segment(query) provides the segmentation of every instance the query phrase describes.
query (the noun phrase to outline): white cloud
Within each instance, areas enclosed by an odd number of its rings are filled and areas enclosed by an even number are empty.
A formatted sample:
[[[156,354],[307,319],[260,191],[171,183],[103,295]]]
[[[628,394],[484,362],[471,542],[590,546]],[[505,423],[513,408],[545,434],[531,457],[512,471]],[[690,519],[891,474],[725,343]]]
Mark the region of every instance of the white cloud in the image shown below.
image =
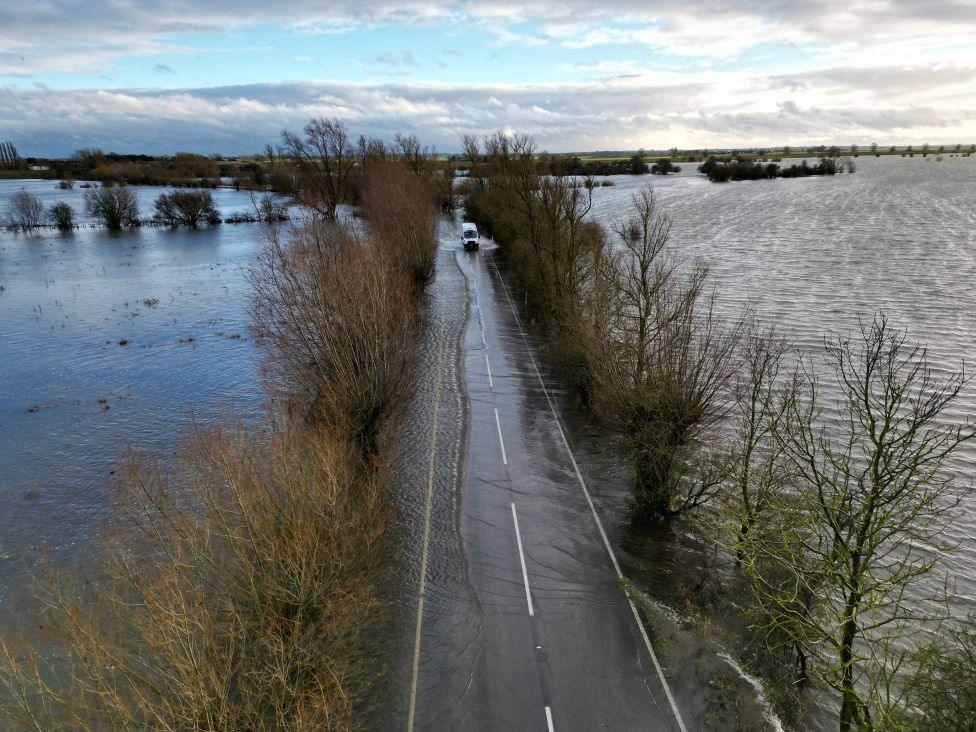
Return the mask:
[[[575,47],[592,47],[605,44],[638,43],[683,57],[729,57],[761,43],[800,44],[849,62],[902,63],[933,60],[926,55],[952,45],[971,55],[976,39],[976,11],[971,0],[944,0],[934,5],[928,0],[742,0],[732,3],[709,0],[606,0],[598,4],[585,0],[526,0],[518,5],[498,0],[462,0],[458,3],[429,0],[336,0],[294,0],[286,4],[254,0],[211,0],[206,3],[172,0],[144,3],[133,0],[91,0],[87,2],[9,3],[0,12],[0,74],[20,75],[50,71],[101,69],[114,58],[173,50],[165,39],[176,34],[213,33],[260,23],[283,23],[299,32],[313,34],[349,33],[358,28],[389,25],[479,27],[493,33],[497,44],[558,42]],[[517,24],[533,24],[535,29],[512,29]],[[879,58],[876,50],[891,55]]]
[[[0,88],[0,128],[24,150],[36,154],[67,154],[77,147],[96,145],[119,151],[168,152],[189,147],[201,152],[248,153],[277,138],[283,128],[297,129],[312,116],[338,116],[353,130],[390,138],[395,131],[413,133],[445,150],[454,150],[461,132],[486,133],[496,129],[515,129],[535,135],[541,147],[555,151],[601,148],[746,145],[890,142],[966,142],[976,128],[976,67],[936,66],[930,67],[883,67],[856,71],[840,68],[799,74],[758,77],[741,73],[703,72],[690,76],[667,72],[645,73],[598,83],[465,85],[422,83],[384,84],[305,83],[249,85],[208,89],[60,91],[45,89]]]

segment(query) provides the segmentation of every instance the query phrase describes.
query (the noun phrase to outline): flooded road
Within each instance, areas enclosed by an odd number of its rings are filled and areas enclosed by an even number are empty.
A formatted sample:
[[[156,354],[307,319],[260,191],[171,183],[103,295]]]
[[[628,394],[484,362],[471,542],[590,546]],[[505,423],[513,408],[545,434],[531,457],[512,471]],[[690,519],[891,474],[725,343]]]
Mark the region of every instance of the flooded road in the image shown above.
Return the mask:
[[[616,575],[534,370],[488,246],[476,255],[462,253],[455,224],[445,222],[428,323],[418,354],[420,383],[405,424],[398,499],[400,624],[392,631],[401,663],[391,673],[396,709],[374,727],[403,730],[413,704],[416,729],[479,728],[546,729],[548,706],[556,729],[615,727],[674,728],[676,719]],[[127,446],[166,453],[194,422],[206,424],[230,414],[247,418],[261,412],[260,354],[248,338],[248,286],[242,274],[260,244],[259,227],[244,224],[190,232],[149,229],[115,235],[97,230],[29,237],[0,233],[0,599],[0,610],[8,619],[18,611],[14,600],[47,558],[84,576],[97,548],[99,520],[113,512],[112,474]],[[976,340],[976,159],[861,159],[856,175],[836,178],[711,184],[688,167],[676,177],[615,177],[616,186],[596,190],[593,215],[607,223],[621,219],[635,187],[653,181],[663,209],[674,218],[673,251],[709,261],[723,303],[733,311],[748,302],[793,333],[799,346],[817,356],[824,332],[846,330],[880,307],[929,344],[933,357],[946,369],[972,359]],[[662,604],[680,611],[706,557],[691,530],[639,531],[629,525],[627,471],[612,443],[579,418],[542,362],[538,363],[622,571]],[[709,710],[699,691],[719,677],[710,663],[721,649],[675,634],[662,622],[650,630],[680,713],[693,721]],[[945,564],[957,589],[951,609],[960,618],[976,607],[976,501],[969,498],[951,536],[960,546]],[[967,481],[976,471],[976,445],[969,445],[952,464]],[[223,214],[250,207],[247,195],[222,191]],[[419,655],[415,654],[420,578],[425,577]],[[55,201],[65,197],[51,181],[28,184]],[[968,391],[955,418],[976,414],[976,393]],[[161,189],[139,189],[145,216]],[[23,186],[22,181],[0,181],[0,201]],[[712,620],[735,615],[720,605]]]
[[[437,365],[443,376],[429,375],[439,426],[433,434],[428,510],[430,531],[422,532],[421,558],[430,556],[430,565],[418,577],[418,609],[409,698],[406,702],[407,725],[419,729],[682,729],[677,710],[644,629],[622,589],[614,562],[560,429],[525,334],[494,262],[494,250],[468,253],[448,243],[456,262],[439,259],[438,282],[464,287],[465,299],[454,303],[458,314],[469,313],[462,340],[467,414],[465,461],[459,483],[448,465],[457,440],[456,371],[438,343],[436,357],[424,362]],[[448,346],[457,324],[442,331]]]

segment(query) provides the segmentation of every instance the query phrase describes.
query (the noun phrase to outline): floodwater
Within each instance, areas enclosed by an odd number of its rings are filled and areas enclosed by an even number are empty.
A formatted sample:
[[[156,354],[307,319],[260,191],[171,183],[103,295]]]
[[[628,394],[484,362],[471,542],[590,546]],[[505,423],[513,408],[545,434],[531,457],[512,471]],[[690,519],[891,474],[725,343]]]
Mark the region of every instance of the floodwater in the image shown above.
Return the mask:
[[[260,228],[254,225],[228,225],[195,231],[149,228],[115,234],[87,228],[65,235],[50,231],[32,237],[0,231],[0,617],[7,616],[45,557],[85,578],[91,570],[100,520],[111,512],[112,473],[127,446],[164,454],[196,423],[209,424],[228,414],[246,419],[259,415],[264,397],[260,382],[261,355],[247,334],[249,289],[243,272],[258,251]],[[672,249],[681,257],[707,260],[723,304],[733,311],[751,302],[766,320],[777,323],[816,358],[825,333],[848,331],[879,308],[928,344],[936,365],[950,369],[973,357],[976,303],[976,158],[860,158],[854,176],[711,184],[689,165],[673,176],[613,176],[614,186],[595,190],[593,215],[610,224],[624,216],[632,194],[641,184],[654,183],[662,209],[673,218]],[[627,570],[652,595],[681,610],[682,590],[696,583],[697,563],[705,557],[688,532],[632,533],[626,521],[626,476],[619,460],[580,423],[572,436]],[[960,547],[943,564],[956,584],[953,613],[961,618],[976,608],[976,500],[968,499],[949,535]],[[65,199],[82,215],[82,190],[61,191],[54,181],[0,181],[0,218],[9,195],[24,187],[50,204]],[[249,194],[223,189],[213,192],[223,215],[252,209]],[[967,482],[976,468],[976,443],[959,452],[951,467]],[[975,412],[976,388],[966,390],[951,417],[962,419]],[[138,188],[141,215],[148,217],[161,188]]]
[[[869,319],[882,309],[896,326],[908,329],[910,336],[927,344],[933,367],[951,371],[976,361],[976,157],[858,158],[856,174],[802,179],[711,183],[688,165],[676,176],[615,177],[616,186],[595,189],[593,216],[609,224],[624,217],[634,190],[651,181],[662,211],[673,219],[671,250],[685,260],[699,257],[708,263],[722,305],[733,312],[751,303],[765,321],[776,324],[820,365],[824,335],[847,333],[858,328],[858,317]],[[960,608],[976,609],[976,495],[964,505],[961,520],[951,529],[949,538],[961,544],[945,564],[958,580]],[[951,466],[966,483],[976,476],[976,441],[969,442],[957,454]],[[955,421],[976,418],[976,385],[969,385],[948,416]],[[828,379],[825,395],[831,397]]]
[[[166,455],[194,424],[206,425],[227,414],[247,420],[261,410],[260,355],[247,333],[249,288],[243,271],[257,251],[261,228],[246,223],[190,231],[147,228],[113,234],[101,229],[84,228],[68,234],[46,231],[36,236],[0,232],[0,607],[0,617],[11,617],[16,601],[48,560],[84,581],[97,571],[92,561],[113,485],[113,473],[128,447]],[[0,211],[9,195],[23,187],[50,202],[75,196],[80,211],[80,191],[59,191],[53,181],[0,181]],[[250,209],[248,195],[227,190],[214,192],[224,215]],[[153,200],[162,188],[137,189],[145,217]]]
[[[676,176],[613,177],[616,186],[595,189],[593,215],[607,224],[621,221],[635,189],[651,181],[661,209],[673,219],[670,250],[681,259],[701,258],[708,263],[722,306],[734,315],[751,302],[765,322],[774,323],[810,356],[823,380],[821,386],[827,404],[838,393],[822,360],[824,336],[857,331],[859,316],[868,320],[880,309],[897,325],[928,346],[931,363],[937,371],[958,370],[965,361],[970,372],[976,349],[976,157],[858,158],[856,174],[817,178],[712,184],[688,165]],[[627,551],[628,570],[653,596],[680,610],[699,581],[709,556],[692,529],[678,525],[669,532],[621,529],[617,538]],[[976,493],[966,498],[945,537],[957,545],[929,580],[929,589],[938,590],[947,573],[954,592],[949,611],[960,622],[976,610]],[[619,461],[608,458],[594,442],[589,457],[591,471],[605,477],[604,508],[622,515]],[[961,483],[971,484],[976,473],[976,440],[959,449],[949,467]],[[969,384],[946,417],[959,423],[976,415],[976,384]],[[712,622],[720,626],[736,613],[729,613],[724,600],[712,598]],[[813,727],[828,726],[823,709],[807,722]]]

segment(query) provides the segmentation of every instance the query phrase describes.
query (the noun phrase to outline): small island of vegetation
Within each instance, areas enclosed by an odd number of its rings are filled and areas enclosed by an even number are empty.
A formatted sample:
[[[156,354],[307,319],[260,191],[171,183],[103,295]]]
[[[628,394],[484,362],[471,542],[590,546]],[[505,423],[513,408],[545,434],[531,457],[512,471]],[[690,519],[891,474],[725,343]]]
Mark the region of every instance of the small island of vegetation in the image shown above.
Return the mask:
[[[757,180],[779,178],[793,178],[826,175],[834,175],[841,172],[854,173],[857,168],[852,158],[821,157],[815,165],[810,165],[807,160],[781,168],[778,164],[771,162],[767,163],[738,159],[719,161],[715,156],[711,156],[697,168],[713,182],[721,182],[745,180]]]

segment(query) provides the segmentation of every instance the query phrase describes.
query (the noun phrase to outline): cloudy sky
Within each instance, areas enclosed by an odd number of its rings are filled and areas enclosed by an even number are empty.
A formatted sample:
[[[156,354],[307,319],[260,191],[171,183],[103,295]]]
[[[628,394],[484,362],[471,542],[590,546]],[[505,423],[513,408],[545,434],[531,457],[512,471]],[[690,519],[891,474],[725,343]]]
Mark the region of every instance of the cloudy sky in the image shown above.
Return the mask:
[[[63,155],[92,144],[120,152],[253,153],[312,116],[339,116],[353,131],[387,137],[398,131],[417,134],[443,151],[456,151],[459,134],[499,129],[529,132],[550,151],[790,144],[868,144],[976,142],[976,0],[538,0],[441,3],[417,0],[336,0],[332,2],[255,0],[14,0],[0,4],[0,139],[11,139],[25,155]]]

